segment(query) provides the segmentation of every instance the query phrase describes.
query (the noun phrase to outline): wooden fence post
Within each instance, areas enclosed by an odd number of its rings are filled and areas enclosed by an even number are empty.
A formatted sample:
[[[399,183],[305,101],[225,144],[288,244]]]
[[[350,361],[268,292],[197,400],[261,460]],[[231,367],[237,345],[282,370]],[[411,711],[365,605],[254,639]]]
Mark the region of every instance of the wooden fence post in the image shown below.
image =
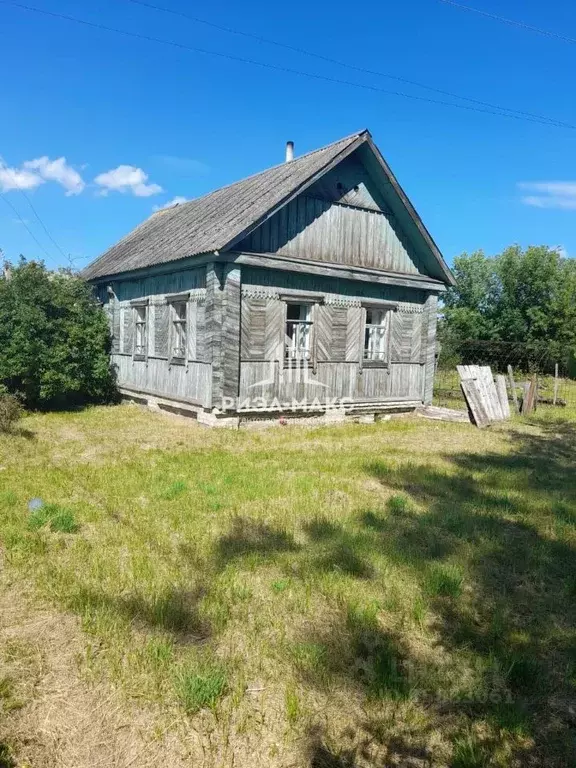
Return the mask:
[[[511,391],[511,393],[514,405],[515,411],[517,414],[521,412],[520,411],[514,378],[512,365],[507,366],[509,380]]]
[[[536,375],[534,374],[530,382],[525,384],[525,393],[522,408],[522,414],[527,415],[533,412],[536,408],[538,392],[538,380]]]
[[[554,386],[553,405],[556,406],[557,404],[558,393],[559,379],[559,366],[557,362],[555,365],[555,375]]]

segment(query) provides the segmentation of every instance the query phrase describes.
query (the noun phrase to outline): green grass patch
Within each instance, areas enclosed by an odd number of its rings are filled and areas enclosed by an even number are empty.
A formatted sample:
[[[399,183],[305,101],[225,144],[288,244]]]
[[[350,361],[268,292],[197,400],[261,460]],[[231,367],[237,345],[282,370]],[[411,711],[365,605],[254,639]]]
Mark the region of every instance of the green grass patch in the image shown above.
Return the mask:
[[[409,513],[412,509],[412,505],[410,501],[406,496],[400,495],[393,495],[386,501],[386,508],[391,515],[400,515]]]
[[[301,716],[301,706],[300,699],[296,690],[291,684],[286,688],[285,695],[285,701],[286,719],[291,726],[295,726]]]
[[[276,581],[272,582],[271,587],[275,593],[280,594],[288,589],[290,585],[290,580],[286,579],[276,580]]]
[[[171,501],[183,495],[188,490],[188,486],[186,482],[180,480],[172,483],[164,489],[159,493],[159,498],[164,500]]]
[[[461,596],[464,579],[463,575],[458,567],[453,565],[435,564],[428,571],[426,575],[424,584],[427,594],[432,597],[444,597],[457,598]]]
[[[452,768],[486,768],[490,763],[490,752],[473,733],[468,732],[460,736],[454,740],[453,751],[453,755],[451,764]]]
[[[0,534],[5,578],[23,581],[48,606],[77,615],[86,641],[82,662],[93,677],[108,679],[136,705],[146,706],[159,733],[179,716],[201,735],[206,755],[194,753],[194,762],[232,762],[226,748],[273,767],[312,764],[312,735],[326,753],[359,765],[383,738],[380,761],[400,765],[407,756],[427,755],[451,765],[524,765],[544,754],[552,768],[576,765],[572,723],[560,703],[572,701],[576,676],[576,423],[541,415],[481,431],[466,425],[412,420],[320,428],[293,426],[265,431],[215,431],[126,407],[26,416],[34,441],[19,433],[0,435]],[[29,663],[15,656],[0,676],[14,682],[16,694],[0,695],[6,703],[24,691],[17,675]],[[52,500],[33,513],[22,512],[32,497]],[[81,513],[82,536],[51,534],[77,531]],[[41,622],[34,643],[41,646]]]
[[[49,527],[51,531],[71,534],[77,532],[80,527],[76,521],[74,515],[70,510],[62,508],[59,505],[48,503],[31,512],[28,521],[28,527],[32,530],[38,530],[45,527]]]
[[[177,671],[175,686],[177,697],[187,714],[193,714],[205,708],[214,709],[226,690],[228,677],[224,668],[216,663],[189,663]]]
[[[17,768],[17,764],[12,750],[9,745],[3,742],[0,742],[0,768]]]

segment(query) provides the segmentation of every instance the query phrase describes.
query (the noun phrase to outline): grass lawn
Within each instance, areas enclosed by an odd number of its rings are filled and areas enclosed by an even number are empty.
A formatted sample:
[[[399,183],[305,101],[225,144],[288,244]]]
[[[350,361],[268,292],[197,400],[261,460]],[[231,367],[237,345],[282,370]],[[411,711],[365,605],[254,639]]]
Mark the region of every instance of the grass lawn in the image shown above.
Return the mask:
[[[314,428],[286,427],[263,431],[209,431],[181,418],[147,412],[130,405],[65,414],[33,415],[23,420],[20,434],[0,438],[0,766],[118,767],[183,766],[353,768],[395,766],[576,766],[576,420],[541,410],[530,422],[519,420],[486,430],[409,418],[375,424]],[[27,502],[37,496],[46,505],[30,513]]]

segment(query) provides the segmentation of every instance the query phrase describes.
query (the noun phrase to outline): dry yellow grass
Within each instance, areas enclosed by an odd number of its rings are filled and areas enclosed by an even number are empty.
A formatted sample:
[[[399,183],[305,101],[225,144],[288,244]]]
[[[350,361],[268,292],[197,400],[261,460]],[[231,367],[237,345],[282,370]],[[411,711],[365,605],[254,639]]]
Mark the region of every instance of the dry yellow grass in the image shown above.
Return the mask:
[[[208,431],[184,419],[121,406],[25,418],[20,435],[0,437],[0,531],[4,562],[0,608],[0,678],[0,698],[5,710],[0,732],[7,764],[83,768],[89,766],[190,766],[374,768],[396,766],[572,765],[571,706],[576,627],[571,595],[576,592],[574,424],[545,418],[479,431],[470,426],[405,419],[378,424],[313,428],[287,427],[255,432]],[[32,526],[26,502],[37,496],[52,505],[50,514]]]

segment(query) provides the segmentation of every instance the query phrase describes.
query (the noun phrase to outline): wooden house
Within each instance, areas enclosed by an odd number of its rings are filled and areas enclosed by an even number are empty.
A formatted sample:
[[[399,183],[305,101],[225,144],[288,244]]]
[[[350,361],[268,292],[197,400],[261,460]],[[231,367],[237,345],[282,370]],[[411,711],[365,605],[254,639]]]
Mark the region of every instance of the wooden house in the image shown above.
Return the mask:
[[[313,414],[328,418],[411,409],[432,399],[438,297],[454,280],[435,243],[367,131],[363,131],[295,159],[288,144],[286,162],[197,199],[159,211],[88,266],[83,276],[94,284],[110,318],[112,337],[112,362],[116,366],[120,391],[126,396],[163,408],[189,413],[209,424],[237,424],[245,418]]]

